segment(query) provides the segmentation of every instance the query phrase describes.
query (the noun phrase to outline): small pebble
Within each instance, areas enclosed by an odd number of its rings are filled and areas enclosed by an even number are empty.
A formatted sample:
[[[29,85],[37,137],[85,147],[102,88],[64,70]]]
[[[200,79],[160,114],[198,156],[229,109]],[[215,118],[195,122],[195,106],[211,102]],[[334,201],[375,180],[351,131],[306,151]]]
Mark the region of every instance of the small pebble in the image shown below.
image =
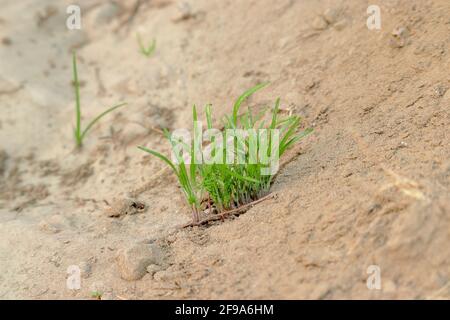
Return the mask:
[[[324,18],[328,24],[333,24],[337,21],[339,14],[339,10],[333,8],[330,8],[326,9],[323,15]]]
[[[316,30],[323,30],[327,29],[328,25],[327,21],[321,16],[316,16],[312,23],[312,28]]]
[[[10,46],[12,44],[12,40],[10,38],[6,37],[5,36],[2,40],[2,44],[6,46]]]

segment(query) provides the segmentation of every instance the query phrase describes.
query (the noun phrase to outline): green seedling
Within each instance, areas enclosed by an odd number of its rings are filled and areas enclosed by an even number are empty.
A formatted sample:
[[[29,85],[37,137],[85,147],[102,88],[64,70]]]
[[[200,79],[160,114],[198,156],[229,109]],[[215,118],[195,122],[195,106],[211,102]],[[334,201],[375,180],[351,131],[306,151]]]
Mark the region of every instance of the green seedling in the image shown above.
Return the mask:
[[[153,54],[156,48],[156,41],[154,38],[152,41],[149,45],[145,46],[143,43],[143,42],[139,33],[136,34],[136,35],[140,51],[144,56],[149,57]]]
[[[92,298],[97,300],[101,300],[102,298],[103,293],[99,291],[93,291],[92,293],[91,291],[91,296]]]
[[[192,162],[188,168],[181,157],[176,158],[178,163],[174,163],[165,156],[158,152],[147,148],[140,145],[138,148],[157,157],[165,162],[173,171],[177,177],[183,192],[190,208],[192,208],[193,218],[194,221],[198,221],[199,213],[200,199],[201,195],[196,178],[197,166]],[[169,132],[167,130],[163,130],[166,137],[170,142],[173,148],[175,147],[175,143],[172,139]],[[193,147],[192,149],[191,160],[193,157]]]
[[[126,103],[121,103],[110,108],[106,110],[93,119],[86,127],[83,131],[81,125],[81,113],[80,94],[79,89],[80,85],[78,80],[77,61],[75,52],[73,52],[73,83],[75,90],[76,114],[76,126],[74,130],[74,134],[76,142],[76,147],[81,147],[84,139],[86,135],[91,128],[96,123],[103,117],[109,113],[122,106],[126,105]]]
[[[201,161],[195,161],[194,142],[191,142],[190,151],[190,164],[186,164],[175,148],[177,144],[167,130],[164,131],[166,137],[169,141],[176,157],[176,164],[160,153],[156,151],[140,146],[138,148],[164,161],[174,172],[177,177],[182,190],[193,213],[193,223],[199,222],[199,212],[206,206],[218,213],[234,209],[254,201],[268,194],[274,177],[274,173],[262,174],[263,170],[269,168],[269,163],[260,160],[265,156],[269,157],[275,154],[271,152],[278,152],[277,156],[281,158],[285,151],[312,131],[311,127],[298,133],[301,120],[299,116],[293,115],[281,119],[277,116],[279,112],[280,98],[277,99],[273,108],[270,121],[267,123],[261,119],[263,115],[253,115],[250,109],[245,113],[239,116],[240,107],[244,101],[267,84],[260,84],[244,92],[235,102],[231,116],[225,116],[223,131],[227,132],[238,129],[248,132],[256,132],[260,129],[269,129],[263,132],[277,131],[279,135],[278,146],[272,139],[272,135],[262,136],[257,135],[253,136],[253,146],[257,145],[256,152],[251,152],[250,138],[243,140],[233,140],[235,156],[244,158],[241,162],[234,160],[230,163],[226,161],[214,163],[205,163],[203,152]],[[205,107],[207,129],[213,129],[212,109],[210,104]],[[194,104],[193,110],[194,136],[198,129],[197,125],[198,115]],[[263,148],[263,139],[268,144],[268,148]],[[222,150],[222,159],[226,158],[226,151]],[[210,156],[215,156],[213,147]],[[242,144],[240,149],[236,148],[238,143]],[[255,158],[256,157],[258,161],[248,161]],[[210,142],[214,146],[215,140]]]

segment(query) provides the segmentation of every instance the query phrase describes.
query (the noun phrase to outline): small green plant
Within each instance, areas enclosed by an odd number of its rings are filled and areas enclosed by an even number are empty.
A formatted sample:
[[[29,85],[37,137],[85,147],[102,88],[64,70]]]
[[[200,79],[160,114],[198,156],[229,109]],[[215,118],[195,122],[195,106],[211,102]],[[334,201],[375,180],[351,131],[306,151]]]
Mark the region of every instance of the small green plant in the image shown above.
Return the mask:
[[[120,107],[126,105],[126,103],[121,103],[110,108],[106,110],[93,119],[86,127],[83,131],[81,125],[81,113],[80,94],[79,89],[80,85],[78,79],[77,63],[76,54],[74,50],[73,55],[73,83],[75,90],[76,115],[76,126],[74,130],[74,134],[76,142],[76,147],[81,147],[83,143],[83,139],[84,139],[87,133],[92,127],[98,121],[107,114]]]
[[[99,291],[92,291],[91,294],[91,298],[98,300],[101,300],[102,298],[103,293]]]
[[[149,45],[145,46],[143,43],[143,42],[139,33],[136,34],[136,35],[138,43],[140,50],[141,53],[147,57],[150,57],[154,52],[156,48],[156,41],[154,38],[152,41]]]
[[[217,154],[222,161],[206,161],[205,153],[201,153],[201,161],[197,161],[195,138],[188,147],[190,163],[186,163],[185,158],[180,155],[178,147],[180,142],[173,138],[168,131],[164,130],[165,135],[171,144],[172,150],[176,158],[174,162],[167,157],[156,151],[140,146],[138,148],[164,161],[173,171],[177,177],[182,190],[193,213],[193,223],[199,222],[199,212],[206,206],[218,213],[235,209],[252,202],[268,194],[275,172],[267,171],[271,166],[266,159],[273,157],[278,160],[288,148],[313,131],[310,128],[298,133],[301,118],[295,115],[289,116],[282,119],[278,118],[280,99],[276,100],[270,120],[263,120],[264,113],[256,116],[252,114],[250,107],[246,113],[239,115],[240,107],[245,100],[257,91],[266,86],[266,84],[260,84],[244,92],[235,102],[231,116],[225,116],[221,140],[211,139],[211,147],[209,155],[214,158]],[[232,161],[223,161],[228,158],[226,148],[215,148],[220,144],[220,140],[226,143],[230,141],[234,145]],[[207,105],[205,111],[208,131],[213,129],[213,123],[211,105]],[[228,134],[239,132],[251,133],[244,139],[235,139],[229,140]],[[194,136],[198,131],[198,117],[195,104],[193,110]],[[276,131],[276,135],[271,134]]]

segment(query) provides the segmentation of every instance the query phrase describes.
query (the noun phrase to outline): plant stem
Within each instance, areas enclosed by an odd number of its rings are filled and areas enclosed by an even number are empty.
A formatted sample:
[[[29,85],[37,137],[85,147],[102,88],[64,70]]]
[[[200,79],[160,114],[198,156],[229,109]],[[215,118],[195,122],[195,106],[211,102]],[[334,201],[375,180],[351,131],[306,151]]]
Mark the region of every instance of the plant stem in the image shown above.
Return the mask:
[[[73,50],[73,84],[75,88],[76,110],[76,124],[75,135],[77,147],[81,147],[82,143],[81,130],[81,113],[80,100],[79,85],[77,69],[76,54],[75,50],[74,52]]]
[[[208,217],[200,221],[199,220],[195,221],[192,222],[182,226],[181,228],[185,228],[189,227],[198,226],[205,224],[212,221],[224,219],[226,217],[230,215],[234,215],[242,213],[246,211],[250,208],[259,203],[266,200],[277,197],[277,193],[272,193],[270,194],[265,196],[259,199],[245,205],[240,206],[240,207],[217,214]]]

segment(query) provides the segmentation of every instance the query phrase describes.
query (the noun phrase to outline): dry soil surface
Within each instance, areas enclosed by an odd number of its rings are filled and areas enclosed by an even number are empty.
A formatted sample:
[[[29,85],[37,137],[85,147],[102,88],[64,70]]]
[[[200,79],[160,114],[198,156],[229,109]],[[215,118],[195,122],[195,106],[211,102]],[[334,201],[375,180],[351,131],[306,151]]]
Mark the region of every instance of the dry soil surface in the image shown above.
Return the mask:
[[[450,2],[446,0],[378,0],[382,19],[381,30],[367,29],[367,1],[283,0],[234,1],[202,0],[179,2],[170,0],[112,1],[80,0],[82,30],[66,29],[66,7],[74,1],[2,0],[0,15],[0,299],[87,299],[100,295],[104,299],[286,298],[291,299],[393,298],[420,299],[450,298],[450,159],[449,129],[450,125]],[[249,105],[266,105],[281,97],[283,111],[303,116],[305,126],[315,127],[315,131],[289,152],[271,190],[276,195],[239,216],[206,226],[183,229],[178,227],[191,219],[175,177],[156,159],[135,148],[140,144],[168,153],[170,148],[156,128],[189,128],[192,105],[213,104],[216,115],[228,114],[236,97],[251,86],[267,80],[271,85],[250,99]],[[112,104],[126,100],[127,106],[106,117],[90,132],[81,151],[74,148],[73,127],[75,121],[70,52],[75,48],[78,54],[83,118],[84,123]],[[378,266],[381,273],[381,290],[369,290],[366,284],[370,265]],[[139,53],[136,32],[147,42],[156,39],[156,52],[148,58]],[[70,290],[73,270],[81,270],[81,289]]]

